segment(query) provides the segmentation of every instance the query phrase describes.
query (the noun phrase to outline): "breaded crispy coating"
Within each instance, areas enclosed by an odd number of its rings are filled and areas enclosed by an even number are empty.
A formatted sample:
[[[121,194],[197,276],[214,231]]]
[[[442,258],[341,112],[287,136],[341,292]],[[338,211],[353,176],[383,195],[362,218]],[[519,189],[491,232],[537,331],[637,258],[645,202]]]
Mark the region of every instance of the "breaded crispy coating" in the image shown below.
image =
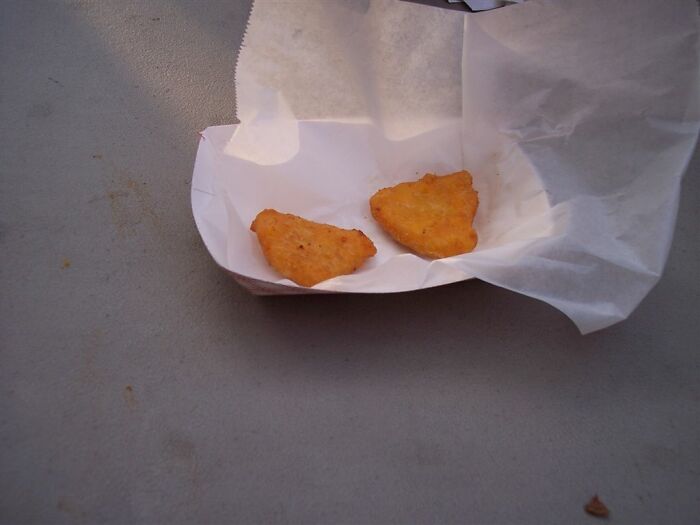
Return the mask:
[[[421,179],[415,182],[401,183],[393,187],[381,189],[371,197],[370,204],[372,215],[385,231],[397,241],[419,254],[434,258],[444,258],[472,251],[477,243],[477,233],[471,226],[478,207],[478,195],[472,186],[472,178],[468,171],[462,171],[442,176],[427,174]]]
[[[251,225],[251,230],[256,233],[264,255],[270,265],[282,275],[300,285],[309,287],[333,277],[352,273],[368,259],[376,254],[376,248],[370,239],[361,231],[343,229],[330,225],[313,222],[291,214],[284,214],[271,209],[267,209],[260,212]]]

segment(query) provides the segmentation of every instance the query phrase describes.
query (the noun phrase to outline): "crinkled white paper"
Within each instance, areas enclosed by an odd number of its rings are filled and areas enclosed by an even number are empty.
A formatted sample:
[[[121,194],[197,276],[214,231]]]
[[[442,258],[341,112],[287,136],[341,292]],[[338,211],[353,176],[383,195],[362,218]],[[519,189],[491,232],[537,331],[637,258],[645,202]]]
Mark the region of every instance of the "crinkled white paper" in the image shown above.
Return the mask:
[[[414,290],[475,277],[548,302],[569,315],[584,334],[626,318],[660,277],[672,238],[682,175],[698,135],[698,14],[695,0],[530,0],[523,4],[472,15],[391,0],[256,0],[237,68],[238,114],[242,124],[208,128],[200,142],[192,186],[193,211],[201,236],[216,261],[256,293],[393,292]],[[379,188],[418,178],[427,172],[444,173],[468,168],[482,201],[475,222],[480,242],[473,253],[435,261],[416,256],[392,241],[371,219],[367,200]],[[256,214],[267,207],[344,227],[362,229],[375,243],[379,253],[355,274],[331,279],[306,290],[281,277],[266,264],[249,226]]]

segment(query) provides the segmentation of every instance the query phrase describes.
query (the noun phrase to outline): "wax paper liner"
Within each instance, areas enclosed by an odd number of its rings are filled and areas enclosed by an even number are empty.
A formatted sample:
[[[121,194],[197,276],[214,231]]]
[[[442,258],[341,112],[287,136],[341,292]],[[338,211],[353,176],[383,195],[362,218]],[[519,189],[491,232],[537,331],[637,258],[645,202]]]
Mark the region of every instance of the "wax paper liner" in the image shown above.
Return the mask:
[[[682,176],[698,135],[698,13],[694,0],[599,1],[539,0],[472,16],[403,2],[327,0],[323,2],[258,0],[254,5],[237,69],[238,125],[207,128],[199,147],[192,185],[193,212],[202,237],[215,260],[255,293],[401,292],[476,278],[546,301],[566,313],[585,334],[626,318],[661,276],[672,237]],[[475,252],[433,262],[415,255],[390,240],[371,219],[366,201],[377,189],[421,176],[425,172],[445,173],[465,168],[472,172],[481,202],[476,224],[480,239]],[[377,244],[378,254],[357,273],[332,279],[307,290],[279,277],[266,263],[248,226],[259,210],[270,207],[345,227],[362,229]]]

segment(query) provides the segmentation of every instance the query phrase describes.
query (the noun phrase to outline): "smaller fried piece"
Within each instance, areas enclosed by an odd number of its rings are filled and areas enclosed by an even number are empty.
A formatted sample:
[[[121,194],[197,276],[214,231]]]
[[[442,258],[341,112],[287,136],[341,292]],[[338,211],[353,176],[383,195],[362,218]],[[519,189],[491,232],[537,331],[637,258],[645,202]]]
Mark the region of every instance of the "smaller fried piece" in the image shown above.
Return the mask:
[[[473,189],[471,175],[466,171],[461,171],[443,176],[428,174],[416,182],[401,183],[393,187],[381,189],[370,198],[370,206],[372,215],[382,228],[398,242],[418,253],[433,258],[440,258],[452,256],[472,251],[477,243],[477,233],[471,226],[478,207],[478,193]]]
[[[264,255],[269,264],[282,275],[302,286],[309,287],[333,277],[352,273],[368,259],[376,254],[376,249],[372,241],[359,230],[349,230],[330,225],[313,222],[291,214],[284,214],[272,209],[267,209],[260,212],[251,225],[251,230],[256,233]]]
[[[599,499],[597,495],[594,495],[584,508],[585,511],[590,514],[597,517],[607,518],[609,515],[609,511],[603,502]]]

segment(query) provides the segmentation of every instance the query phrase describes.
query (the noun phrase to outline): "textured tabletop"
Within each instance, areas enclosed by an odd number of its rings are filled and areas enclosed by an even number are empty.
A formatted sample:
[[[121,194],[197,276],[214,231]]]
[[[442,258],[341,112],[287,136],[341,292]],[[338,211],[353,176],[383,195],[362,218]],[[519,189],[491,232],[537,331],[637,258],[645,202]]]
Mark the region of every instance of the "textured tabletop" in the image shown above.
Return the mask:
[[[630,320],[583,338],[562,314],[543,303],[475,281],[407,294],[378,296],[253,297],[217,269],[200,240],[190,212],[190,176],[201,128],[234,121],[233,70],[250,3],[238,0],[4,1],[0,12],[0,523],[41,523],[596,523],[582,508],[595,492],[611,509],[610,523],[696,523],[700,504],[700,285],[698,228],[700,155],[696,155],[685,178],[676,234],[664,276]]]

